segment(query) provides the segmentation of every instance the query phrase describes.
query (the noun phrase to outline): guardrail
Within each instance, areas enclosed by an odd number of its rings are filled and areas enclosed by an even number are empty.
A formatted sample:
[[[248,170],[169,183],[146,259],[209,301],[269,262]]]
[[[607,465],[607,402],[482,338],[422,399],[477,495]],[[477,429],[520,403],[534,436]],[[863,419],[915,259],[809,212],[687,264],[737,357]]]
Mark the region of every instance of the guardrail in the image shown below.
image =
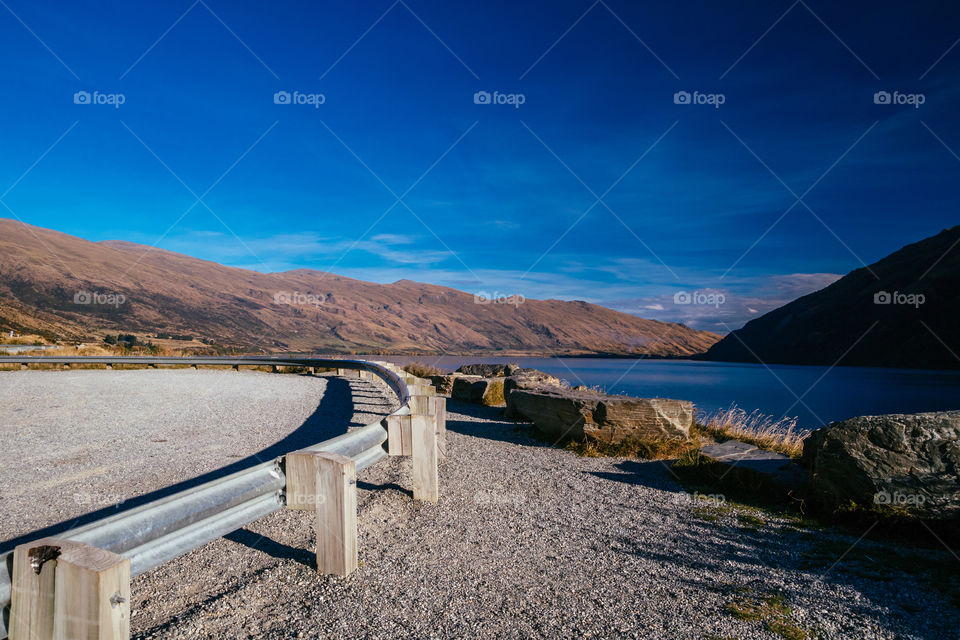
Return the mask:
[[[445,398],[437,397],[430,383],[410,375],[388,362],[300,357],[158,357],[0,356],[0,363],[20,364],[25,369],[31,364],[88,365],[189,365],[195,367],[206,365],[271,367],[274,372],[284,367],[336,370],[338,375],[379,376],[396,394],[402,407],[381,420],[317,444],[63,532],[22,544],[0,555],[0,639],[9,636],[11,640],[83,637],[110,640],[130,638],[130,579],[283,508],[315,511],[317,569],[322,573],[349,575],[357,566],[356,473],[389,455],[413,456],[413,499],[435,502],[439,499],[437,460],[445,455]]]

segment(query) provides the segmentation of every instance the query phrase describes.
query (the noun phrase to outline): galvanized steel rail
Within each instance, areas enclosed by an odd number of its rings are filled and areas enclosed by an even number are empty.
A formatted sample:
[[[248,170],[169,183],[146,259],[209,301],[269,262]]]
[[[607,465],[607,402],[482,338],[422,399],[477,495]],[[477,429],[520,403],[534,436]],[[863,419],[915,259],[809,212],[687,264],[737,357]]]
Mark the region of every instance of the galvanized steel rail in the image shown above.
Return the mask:
[[[286,504],[285,488],[286,482],[282,458],[277,458],[56,535],[58,539],[82,542],[129,558],[131,577],[136,576],[283,508]],[[301,357],[186,357],[0,356],[0,362],[17,364],[190,365],[301,367],[366,371],[382,379],[397,395],[402,406],[390,416],[411,415],[410,392],[402,375],[383,364],[360,360],[328,359]],[[353,459],[357,471],[372,465],[388,455],[383,445],[387,439],[386,418],[334,438],[306,447],[307,451],[338,454]],[[12,589],[12,551],[0,555],[0,609],[4,614],[0,622],[0,639],[7,637],[7,625]]]

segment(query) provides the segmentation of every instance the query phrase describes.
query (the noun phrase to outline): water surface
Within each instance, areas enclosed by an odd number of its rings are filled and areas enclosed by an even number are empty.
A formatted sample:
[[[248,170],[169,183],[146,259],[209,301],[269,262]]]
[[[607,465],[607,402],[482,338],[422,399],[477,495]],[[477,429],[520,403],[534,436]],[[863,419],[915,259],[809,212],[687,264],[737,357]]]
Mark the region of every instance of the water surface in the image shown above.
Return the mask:
[[[599,387],[607,392],[647,397],[665,397],[692,400],[700,411],[724,410],[734,403],[748,411],[758,410],[774,417],[797,417],[800,428],[816,428],[830,422],[855,416],[960,409],[960,372],[871,368],[744,364],[674,360],[578,358],[430,357],[401,357],[369,356],[374,359],[385,359],[401,364],[420,362],[452,370],[465,363],[510,361],[547,372],[571,383]]]

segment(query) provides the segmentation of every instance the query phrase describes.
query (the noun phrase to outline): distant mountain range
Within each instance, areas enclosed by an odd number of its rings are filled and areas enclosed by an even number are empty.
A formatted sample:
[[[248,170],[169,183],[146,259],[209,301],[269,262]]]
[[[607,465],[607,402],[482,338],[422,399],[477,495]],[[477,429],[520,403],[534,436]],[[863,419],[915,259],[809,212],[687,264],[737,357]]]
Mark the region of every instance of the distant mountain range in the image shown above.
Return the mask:
[[[866,268],[857,269],[820,291],[807,295],[751,321],[712,346],[704,358],[723,361],[945,369],[960,368],[960,225],[943,231],[937,235],[907,246]]]
[[[251,351],[303,351],[377,353],[509,353],[517,355],[588,354],[668,356],[690,356],[704,352],[721,337],[678,324],[647,320],[585,302],[512,299],[486,302],[459,290],[403,280],[384,286],[309,269],[267,274],[225,266],[175,253],[121,241],[94,242],[0,218],[0,327],[69,340],[99,339],[107,333],[158,333],[189,334],[214,340],[220,345]]]

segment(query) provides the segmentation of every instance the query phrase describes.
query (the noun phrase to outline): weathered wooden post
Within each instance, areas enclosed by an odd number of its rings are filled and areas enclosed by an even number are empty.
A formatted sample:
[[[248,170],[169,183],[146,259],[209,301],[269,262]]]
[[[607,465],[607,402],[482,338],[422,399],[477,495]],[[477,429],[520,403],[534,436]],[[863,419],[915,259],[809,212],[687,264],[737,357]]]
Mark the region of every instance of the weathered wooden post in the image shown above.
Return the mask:
[[[355,462],[347,457],[326,452],[298,451],[285,456],[287,484],[287,508],[315,511],[316,549],[317,568],[319,572],[347,576],[358,567],[356,472]]]
[[[41,640],[83,638],[102,640],[127,640],[130,635],[130,561],[120,555],[79,542],[49,538],[44,538],[15,547],[9,634],[12,640]]]
[[[127,640],[130,636],[130,560],[114,553],[85,544],[61,554],[57,561],[55,583],[54,639],[87,638],[102,640]]]
[[[408,402],[411,410],[411,414],[418,415],[416,414],[425,415],[430,414],[431,410],[431,396],[427,395],[411,393],[409,397]]]
[[[431,415],[414,414],[410,417],[411,423],[411,445],[413,464],[414,499],[437,503],[439,498],[438,456],[436,420],[435,416]]]
[[[435,423],[437,435],[437,446],[440,459],[445,459],[447,454],[446,449],[446,398],[441,396],[434,395],[430,397],[431,414],[435,417]]]
[[[412,455],[411,415],[390,415],[386,417],[388,437],[388,455],[393,456],[408,456]]]

